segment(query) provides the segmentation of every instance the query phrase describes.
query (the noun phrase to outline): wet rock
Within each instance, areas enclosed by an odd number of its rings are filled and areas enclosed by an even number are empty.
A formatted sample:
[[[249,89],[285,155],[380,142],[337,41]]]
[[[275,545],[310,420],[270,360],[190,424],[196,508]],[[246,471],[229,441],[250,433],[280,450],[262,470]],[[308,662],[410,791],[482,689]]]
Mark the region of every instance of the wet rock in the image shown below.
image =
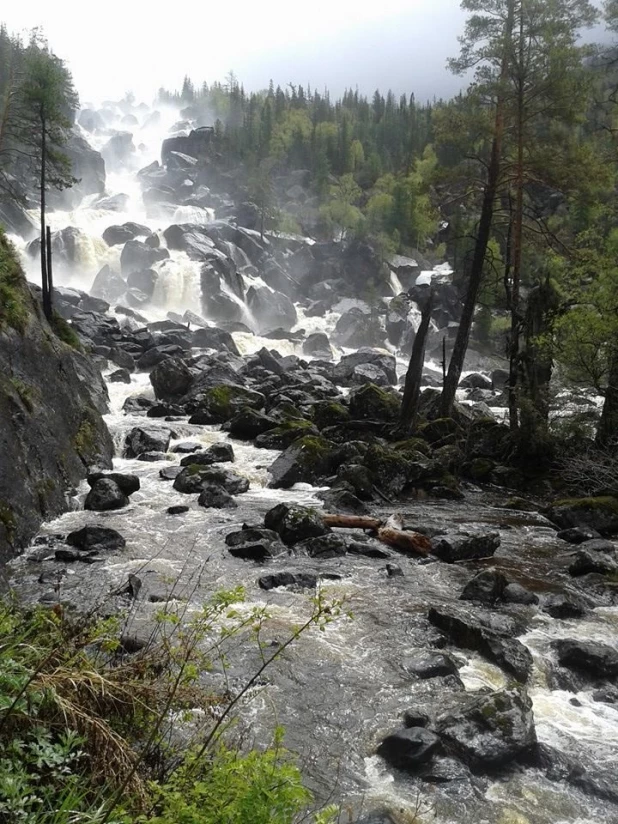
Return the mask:
[[[85,552],[75,549],[59,548],[54,551],[54,557],[56,561],[68,563],[83,561],[92,561],[96,556],[96,560],[100,560],[96,553],[98,551],[90,552]]]
[[[171,430],[157,427],[134,427],[126,436],[124,448],[124,456],[128,458],[135,458],[146,452],[159,452],[166,453],[169,447],[171,436]]]
[[[576,577],[592,573],[597,573],[602,575],[606,575],[618,572],[618,564],[611,558],[607,554],[580,549],[575,555],[573,561],[569,567],[569,572],[572,576]],[[594,541],[585,543],[596,543]],[[581,545],[586,547],[586,544]]]
[[[352,386],[355,382],[355,371],[358,367],[371,366],[375,367],[385,374],[389,385],[397,384],[396,361],[394,356],[383,351],[379,351],[368,348],[361,348],[356,352],[343,356],[333,371],[333,378],[338,385],[345,386]]]
[[[267,332],[275,328],[292,329],[296,324],[298,320],[296,309],[290,299],[280,292],[275,291],[265,286],[252,286],[247,290],[246,302],[257,323],[260,332]]]
[[[511,582],[505,588],[503,594],[503,600],[507,603],[513,603],[527,605],[535,605],[539,603],[539,597],[516,582]]]
[[[180,358],[174,357],[165,359],[156,365],[150,374],[150,381],[153,387],[156,398],[167,400],[174,399],[186,394],[190,387],[193,380],[193,375],[184,361]]]
[[[174,481],[173,488],[182,493],[200,493],[204,484],[217,484],[221,486],[231,495],[242,494],[248,491],[250,485],[248,480],[234,472],[217,466],[201,467],[193,464],[182,469]]]
[[[300,438],[307,436],[319,436],[319,432],[315,426],[308,421],[302,420],[288,420],[276,427],[257,436],[255,440],[255,445],[259,448],[274,450],[284,450]]]
[[[598,538],[585,541],[579,545],[582,551],[598,552],[608,554],[615,554],[618,549],[618,546],[612,541]]]
[[[348,548],[348,544],[343,536],[331,533],[303,540],[298,543],[294,542],[294,553],[306,553],[310,557],[318,559],[326,559],[343,556],[347,553]]]
[[[159,475],[162,480],[171,481],[175,480],[178,476],[183,470],[183,468],[179,466],[169,466],[159,470]]]
[[[377,749],[377,753],[393,766],[402,769],[414,769],[423,764],[427,763],[440,748],[440,739],[435,733],[421,727],[412,727],[399,730],[387,736]]]
[[[439,418],[430,421],[419,427],[419,431],[423,438],[431,444],[438,444],[446,439],[460,436],[463,433],[460,426],[453,418]]]
[[[184,353],[184,349],[180,346],[176,344],[160,344],[149,349],[140,356],[137,362],[137,366],[140,371],[147,371],[168,359],[180,359]]]
[[[350,393],[349,408],[351,417],[356,420],[368,420],[384,422],[394,422],[400,414],[401,402],[400,397],[393,392],[368,383]]]
[[[315,483],[321,478],[329,474],[332,468],[334,450],[332,444],[322,437],[306,436],[298,440],[289,447],[274,461],[269,470],[271,479],[268,487],[286,489],[300,482]]]
[[[460,596],[460,600],[468,600],[477,601],[491,605],[502,599],[508,582],[504,575],[494,568],[483,570],[483,571],[476,575],[464,588]]]
[[[221,350],[226,350],[239,357],[240,353],[230,333],[222,329],[213,327],[196,329],[193,333],[192,338],[192,345],[197,348]]]
[[[342,465],[337,472],[337,477],[341,483],[349,484],[358,498],[370,501],[373,497],[374,482],[368,468],[361,464],[350,464]]]
[[[106,478],[115,482],[120,489],[125,495],[129,496],[140,489],[140,481],[138,476],[131,474],[98,472],[94,472],[87,476],[87,483],[92,487],[99,481]]]
[[[404,671],[421,679],[426,679],[451,675],[458,675],[458,668],[454,661],[448,654],[430,651],[420,650],[414,653],[406,655],[400,660],[400,665]]]
[[[569,543],[576,544],[580,544],[587,541],[600,538],[601,536],[596,530],[583,527],[575,527],[559,531],[556,537]]]
[[[109,381],[113,383],[120,383],[131,384],[131,375],[127,369],[119,369],[109,374]]]
[[[114,551],[124,548],[126,544],[124,537],[114,529],[93,525],[88,525],[80,529],[72,532],[68,534],[66,540],[69,545],[85,551]]]
[[[275,557],[286,552],[286,548],[282,543],[278,534],[272,530],[256,528],[245,528],[239,531],[231,533],[226,536],[225,542],[231,555],[247,560],[263,561],[270,557]]]
[[[105,511],[116,510],[124,507],[129,504],[129,500],[116,483],[109,478],[103,477],[95,482],[85,499],[84,509],[94,511]]]
[[[198,408],[190,418],[189,423],[208,424],[224,423],[231,420],[241,408],[248,407],[259,409],[264,406],[265,398],[263,394],[235,384],[228,384],[207,388],[201,393],[196,401]]]
[[[318,494],[323,502],[325,511],[332,513],[347,514],[365,515],[369,514],[369,509],[365,503],[348,490],[340,488],[334,488]]]
[[[150,462],[152,463],[167,460],[167,456],[166,453],[154,451],[146,451],[137,456],[138,461],[146,462]]]
[[[367,312],[363,312],[360,308],[354,307],[341,315],[337,321],[332,337],[333,341],[340,346],[350,348],[357,348],[367,346],[383,346],[385,341],[386,333],[379,317]]]
[[[387,563],[385,568],[387,573],[388,577],[404,577],[404,573],[402,569],[399,565],[392,563]]]
[[[574,639],[560,639],[552,642],[552,647],[556,650],[559,663],[563,666],[574,670],[590,679],[598,678],[605,679],[614,679],[618,674],[618,650],[605,644]]]
[[[276,532],[285,544],[290,546],[307,539],[323,536],[331,531],[323,523],[322,516],[317,510],[300,506],[282,503],[273,508],[266,513],[264,520],[265,527]]]
[[[194,441],[187,441],[176,445],[170,451],[174,454],[183,454],[188,455],[202,450],[204,445],[202,443]]]
[[[492,379],[480,373],[475,372],[468,375],[460,381],[459,386],[460,388],[473,389],[482,389],[491,390],[493,387]]]
[[[516,761],[525,759],[535,752],[537,743],[531,699],[523,689],[508,689],[477,697],[463,693],[458,696],[457,703],[452,711],[439,714],[431,726],[440,737],[444,746],[472,769],[484,772],[492,772]]]
[[[580,618],[587,614],[588,608],[583,600],[574,595],[567,595],[560,593],[556,593],[546,597],[542,606],[542,610],[554,618],[563,620],[574,618]]]
[[[532,671],[533,662],[531,654],[522,643],[503,632],[498,631],[482,624],[478,617],[444,607],[446,608],[430,608],[428,615],[429,621],[446,635],[451,642],[461,647],[474,650],[516,677],[520,681],[525,682]]]
[[[212,483],[204,483],[198,499],[198,504],[206,508],[228,509],[237,507],[237,504],[233,497],[220,485]]]
[[[307,337],[303,345],[303,354],[332,360],[333,354],[328,336],[324,333],[313,333]]]
[[[231,420],[229,426],[229,435],[240,440],[253,440],[259,435],[269,430],[273,429],[277,426],[277,422],[274,418],[253,409],[247,407],[240,410]]]
[[[611,685],[600,689],[593,691],[592,698],[595,702],[611,704],[618,704],[618,687]]]
[[[346,540],[346,548],[348,553],[352,555],[359,555],[365,557],[378,559],[382,560],[393,557],[394,553],[388,550],[384,545],[377,541],[371,540]]]
[[[170,257],[169,253],[167,249],[155,249],[141,241],[135,240],[130,240],[125,245],[121,253],[120,261],[122,274],[127,276],[133,272],[151,269],[154,264]]]
[[[533,760],[534,765],[544,770],[549,779],[555,781],[566,782],[580,789],[586,794],[614,804],[618,804],[618,795],[615,782],[615,771],[611,769],[606,769],[596,766],[589,770],[577,759],[546,744],[540,743],[537,748],[536,756]]]
[[[479,533],[460,532],[436,537],[432,542],[432,552],[441,560],[447,563],[453,563],[464,560],[484,558],[494,555],[501,542],[499,533],[495,532],[485,533]]]
[[[312,573],[284,571],[262,576],[258,579],[258,583],[261,588],[268,591],[278,587],[289,586],[293,586],[305,589],[313,589],[317,586],[318,576]]]
[[[234,462],[235,458],[233,449],[231,445],[226,443],[218,443],[212,445],[206,450],[188,455],[181,460],[181,466],[185,467],[190,465],[203,466],[213,465],[219,463]]]
[[[547,513],[550,520],[563,530],[575,527],[582,527],[592,529],[604,536],[618,533],[618,498],[611,496],[602,496],[587,498],[558,501],[551,506]]]
[[[189,507],[182,505],[176,505],[170,507],[166,510],[167,514],[172,515],[177,515],[184,514],[189,511]]]
[[[422,767],[419,772],[419,776],[425,783],[437,785],[449,783],[457,781],[470,781],[471,777],[471,773],[468,767],[457,759],[445,757],[443,758],[435,758],[430,762]]]

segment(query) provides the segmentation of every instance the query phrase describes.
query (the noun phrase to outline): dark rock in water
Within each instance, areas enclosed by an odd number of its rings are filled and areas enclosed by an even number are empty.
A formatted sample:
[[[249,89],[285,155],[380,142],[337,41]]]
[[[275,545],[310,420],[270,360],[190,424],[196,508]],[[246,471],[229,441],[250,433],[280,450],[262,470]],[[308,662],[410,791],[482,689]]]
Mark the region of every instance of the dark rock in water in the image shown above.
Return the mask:
[[[563,594],[553,594],[546,597],[541,609],[552,617],[558,619],[580,618],[587,614],[588,609],[584,601],[576,596],[572,595],[568,596]]]
[[[229,383],[204,389],[198,396],[195,402],[197,408],[189,420],[190,423],[207,424],[224,423],[231,420],[243,407],[261,408],[265,402],[265,398],[262,393]],[[192,393],[196,390],[194,386]]]
[[[161,344],[153,347],[149,349],[138,359],[137,364],[139,371],[145,371],[151,369],[167,359],[178,359],[182,358],[184,351],[182,347],[176,344]]]
[[[124,548],[126,544],[124,537],[114,529],[92,525],[88,525],[76,531],[71,532],[67,537],[66,541],[70,545],[76,547],[81,550],[88,551],[94,550],[99,551],[114,551]]]
[[[309,335],[303,344],[303,354],[310,356],[316,356],[321,358],[332,359],[333,355],[328,336],[324,333],[314,333]]]
[[[167,454],[162,452],[154,451],[146,451],[137,456],[137,460],[143,462],[150,462],[152,463],[167,460]]]
[[[271,449],[269,450],[285,449],[300,438],[307,436],[319,436],[319,432],[315,426],[308,421],[302,420],[288,420],[276,427],[257,436],[255,440],[255,444],[258,448]]]
[[[443,784],[458,781],[468,781],[472,778],[469,768],[458,760],[446,757],[444,758],[435,758],[429,763],[422,767],[419,772],[419,776],[424,783],[433,784]]]
[[[128,458],[134,458],[143,453],[152,451],[166,453],[169,447],[171,436],[171,430],[155,427],[134,427],[126,436],[124,448],[124,455]]]
[[[580,544],[587,541],[600,538],[600,534],[593,529],[582,527],[576,527],[563,530],[557,533],[556,537],[573,544]]]
[[[401,401],[400,397],[393,392],[384,389],[371,384],[367,384],[354,391],[350,394],[350,414],[354,420],[368,420],[384,422],[392,422],[398,419],[400,413]]]
[[[269,529],[253,528],[245,528],[239,531],[228,534],[225,540],[228,550],[233,556],[248,560],[263,561],[269,557],[275,557],[286,552],[286,548],[281,542],[277,533]]]
[[[267,512],[264,519],[265,527],[279,534],[284,543],[289,546],[307,539],[323,536],[331,531],[324,525],[322,517],[318,511],[305,507],[281,503]]]
[[[347,484],[354,490],[354,494],[359,498],[368,501],[372,499],[373,495],[373,482],[372,477],[367,467],[361,464],[352,463],[340,466],[337,472],[337,476],[340,482]]]
[[[178,476],[183,470],[183,468],[179,466],[172,466],[163,468],[159,471],[159,475],[161,479],[171,481],[175,480]]]
[[[189,507],[182,505],[176,505],[170,507],[166,510],[167,514],[172,515],[177,515],[184,514],[189,511]]]
[[[131,383],[131,375],[127,369],[119,369],[109,374],[109,381],[115,383],[115,382],[129,384]]]
[[[242,409],[231,419],[229,431],[230,436],[241,440],[253,440],[259,435],[269,430],[274,429],[277,425],[277,421],[273,418],[261,412],[246,407]]]
[[[396,363],[396,357],[385,352],[363,347],[356,352],[343,356],[333,371],[333,377],[336,383],[343,386],[351,386],[360,381],[355,380],[356,369],[360,367],[371,366],[375,367],[385,374],[388,384],[393,385],[397,384]]]
[[[203,444],[198,442],[191,441],[187,441],[176,445],[176,446],[171,449],[171,452],[175,454],[190,454],[194,453],[203,449]]]
[[[494,568],[485,570],[475,576],[464,588],[460,596],[460,600],[468,600],[477,601],[488,604],[493,604],[502,599],[508,582],[503,574]]]
[[[206,466],[218,463],[234,462],[235,458],[233,449],[231,445],[226,443],[217,443],[212,445],[206,451],[201,451],[197,454],[193,453],[185,457],[180,461],[183,467],[192,465],[201,466]]]
[[[86,559],[92,554],[83,552],[77,549],[59,548],[54,551],[54,557],[56,561],[68,563],[87,560]]]
[[[88,475],[87,480],[88,484],[92,487],[100,480],[106,478],[115,482],[120,489],[125,495],[129,496],[140,489],[140,481],[137,475],[112,472],[110,473],[99,472],[95,472]]]
[[[113,480],[104,477],[98,480],[94,483],[85,500],[84,507],[86,510],[99,511],[106,511],[119,509],[129,505],[129,498],[123,493],[119,487]]]
[[[92,295],[111,301],[115,301],[122,297],[126,291],[127,287],[126,281],[119,275],[111,270],[110,266],[106,265],[97,273],[90,290]]]
[[[259,587],[265,590],[271,590],[278,587],[287,586],[294,586],[301,588],[313,589],[317,586],[318,576],[312,573],[284,571],[262,576],[258,580]]]
[[[204,483],[198,499],[198,504],[206,508],[215,508],[219,509],[230,508],[236,508],[237,504],[233,497],[220,485],[212,483]]]
[[[582,763],[571,756],[546,744],[540,743],[537,747],[536,757],[532,760],[534,765],[543,769],[550,780],[555,781],[565,782],[578,788],[588,795],[618,805],[618,793],[616,789],[615,772],[614,768],[606,769],[597,766],[588,770]]]
[[[333,456],[333,445],[324,438],[308,436],[299,439],[289,447],[274,461],[269,470],[271,477],[269,487],[287,489],[300,482],[315,483],[321,478],[329,474],[332,468]]]
[[[230,495],[242,494],[248,491],[250,485],[247,479],[230,470],[217,466],[202,467],[194,465],[188,465],[181,471],[174,481],[174,489],[183,493],[200,493],[205,483],[221,485]]]
[[[612,704],[618,704],[618,687],[611,685],[600,689],[595,690],[592,694],[592,699],[596,702]]]
[[[404,577],[404,573],[402,569],[399,565],[391,563],[387,563],[385,568],[388,576],[391,577]]]
[[[526,589],[518,583],[512,582],[505,587],[503,594],[503,598],[506,603],[514,603],[528,605],[535,605],[539,603],[539,599],[538,596]]]
[[[491,387],[496,393],[506,389],[510,378],[509,370],[499,369],[493,370],[491,377]]]
[[[276,292],[265,286],[252,286],[248,289],[246,298],[247,304],[257,323],[260,332],[266,332],[279,327],[289,331],[298,321],[296,309],[290,299],[280,292]]]
[[[135,240],[130,240],[125,245],[121,253],[121,273],[127,276],[133,272],[151,269],[155,263],[169,258],[169,253],[167,249],[154,249],[141,241]]]
[[[458,669],[453,659],[447,654],[437,652],[420,650],[417,652],[406,655],[399,662],[403,670],[422,679],[426,679],[451,675],[458,675]]]
[[[431,726],[440,737],[444,746],[475,771],[492,772],[519,760],[529,758],[536,750],[537,741],[531,700],[524,689],[510,689],[479,696],[469,695],[464,693],[458,694],[457,701],[452,710],[438,715]]]
[[[147,299],[152,299],[155,289],[159,274],[156,270],[150,268],[132,272],[127,276],[127,287],[129,291],[137,290],[146,295]]]
[[[564,530],[575,527],[582,527],[592,529],[603,535],[610,535],[618,533],[618,498],[611,496],[602,496],[602,497],[575,499],[555,502],[548,511],[547,515],[557,526]]]
[[[618,572],[618,563],[607,555],[606,553],[602,553],[580,549],[576,554],[573,561],[569,567],[569,573],[575,577],[585,575],[589,573],[597,573],[602,575],[606,575]],[[580,546],[586,546],[586,544],[596,542],[590,541]]]
[[[519,680],[525,683],[532,669],[533,663],[531,652],[519,641],[502,633],[483,625],[477,617],[447,608],[430,608],[428,615],[429,621],[446,635],[454,643],[462,647],[474,650],[515,676]]]
[[[337,557],[345,555],[348,549],[348,544],[343,536],[332,533],[302,540],[298,543],[294,542],[294,551],[297,553],[306,553],[310,557],[318,559],[325,559]]]
[[[341,315],[338,320],[332,335],[333,341],[340,346],[348,348],[358,348],[368,346],[383,346],[386,338],[386,331],[379,318],[369,312],[365,313],[359,308],[354,307]]]
[[[413,727],[399,730],[387,736],[377,749],[377,753],[393,766],[402,769],[416,768],[420,765],[430,761],[433,756],[440,748],[440,739],[435,733],[421,727]]]
[[[459,388],[475,389],[486,389],[490,390],[493,388],[492,379],[480,373],[471,373],[461,380],[459,384]]]
[[[351,492],[345,489],[334,488],[318,494],[324,504],[324,507],[327,512],[363,515],[369,514],[369,510],[365,503],[358,498]]]
[[[484,533],[470,533],[462,532],[436,537],[432,542],[432,552],[441,560],[448,563],[453,563],[458,561],[489,557],[494,555],[500,544],[500,537],[498,532]]]
[[[576,670],[579,674],[584,675],[590,679],[599,678],[612,680],[618,675],[618,651],[614,648],[604,644],[573,639],[560,639],[552,642],[552,647],[557,651],[559,663],[563,666]]]
[[[131,132],[123,131],[114,133],[100,151],[107,165],[115,169],[122,168],[129,160],[131,155],[135,153],[135,147],[133,143],[133,136]]]
[[[377,541],[373,540],[361,541],[351,540],[353,541],[346,541],[346,549],[349,554],[354,555],[358,555],[370,558],[374,558],[382,560],[393,557],[394,553],[387,549],[384,545]]]

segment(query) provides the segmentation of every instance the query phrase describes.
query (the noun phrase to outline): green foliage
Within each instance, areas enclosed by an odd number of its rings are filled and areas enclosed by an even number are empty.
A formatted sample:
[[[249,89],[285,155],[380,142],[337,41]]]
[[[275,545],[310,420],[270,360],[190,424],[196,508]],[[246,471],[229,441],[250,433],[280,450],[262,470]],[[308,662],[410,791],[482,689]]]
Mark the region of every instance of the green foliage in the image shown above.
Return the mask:
[[[0,333],[4,327],[10,327],[23,333],[26,327],[31,306],[24,276],[15,250],[0,226]]]
[[[18,395],[22,402],[29,412],[32,412],[37,400],[37,391],[32,387],[27,385],[20,379],[14,376],[9,379],[10,384]]]
[[[51,325],[54,332],[59,339],[72,348],[78,351],[82,351],[82,347],[77,334],[68,322],[57,313],[54,312]]]

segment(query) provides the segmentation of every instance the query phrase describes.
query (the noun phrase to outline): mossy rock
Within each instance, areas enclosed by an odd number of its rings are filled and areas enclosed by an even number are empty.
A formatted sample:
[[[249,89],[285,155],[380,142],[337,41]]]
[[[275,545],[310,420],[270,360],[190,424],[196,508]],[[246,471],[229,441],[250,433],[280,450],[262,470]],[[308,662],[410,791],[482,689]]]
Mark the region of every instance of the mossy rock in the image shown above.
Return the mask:
[[[430,445],[422,438],[413,437],[394,443],[392,447],[396,451],[400,452],[406,456],[414,456],[415,459],[419,452],[420,454],[426,457],[431,457],[432,451]]]
[[[303,420],[289,420],[282,423],[277,427],[261,434],[255,439],[255,444],[258,448],[273,449],[285,449],[301,437],[308,436],[319,436],[319,431],[311,422]]]
[[[350,414],[352,419],[391,422],[397,420],[400,414],[401,404],[401,398],[390,390],[383,389],[373,384],[367,384],[352,392],[350,396]]]
[[[574,499],[565,499],[554,502],[547,512],[548,517],[561,529],[565,529],[577,527],[589,527],[604,535],[611,535],[618,534],[618,498],[613,496],[602,496]]]
[[[509,449],[511,442],[511,436],[509,428],[504,424],[499,423],[493,419],[481,418],[473,423],[468,430],[466,440],[466,453],[469,459],[479,458],[489,458],[497,462],[503,459]]]
[[[246,407],[257,410],[262,409],[265,402],[264,394],[235,385],[227,384],[209,388],[198,398],[198,408],[191,418],[189,423],[213,424],[224,423],[230,420],[241,408]]]
[[[419,427],[419,432],[425,440],[431,444],[436,444],[443,441],[448,438],[452,438],[456,439],[462,434],[462,430],[458,423],[452,418],[440,418],[426,422]]]
[[[392,449],[373,445],[368,450],[363,462],[371,474],[375,486],[389,496],[395,496],[401,493],[411,479],[411,462],[400,453]]]
[[[478,483],[488,482],[493,471],[496,465],[494,461],[488,458],[475,458],[464,466],[465,474]]]
[[[313,416],[316,426],[321,430],[327,427],[334,426],[347,423],[350,419],[350,413],[346,407],[339,403],[334,401],[324,401],[316,404],[313,408]]]
[[[336,460],[336,448],[333,443],[318,435],[306,435],[298,439],[281,454],[270,467],[271,480],[269,484],[270,488],[289,488],[299,482],[314,484],[331,473],[334,468]]]
[[[439,466],[451,472],[460,472],[464,459],[464,454],[457,444],[441,446],[433,452],[433,458]]]

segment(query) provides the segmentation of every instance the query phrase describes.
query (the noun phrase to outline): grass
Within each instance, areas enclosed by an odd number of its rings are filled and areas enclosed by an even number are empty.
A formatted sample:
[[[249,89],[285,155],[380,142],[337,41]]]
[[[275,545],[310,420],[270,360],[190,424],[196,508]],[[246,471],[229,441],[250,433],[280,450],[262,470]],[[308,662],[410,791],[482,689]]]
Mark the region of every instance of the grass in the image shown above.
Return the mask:
[[[332,808],[310,816],[312,796],[304,785],[294,757],[282,747],[283,731],[275,729],[270,745],[260,749],[242,750],[233,733],[237,709],[259,682],[266,668],[310,627],[326,625],[338,613],[338,606],[316,599],[305,623],[293,631],[274,653],[260,637],[269,617],[265,608],[237,609],[244,592],[240,589],[216,594],[189,619],[164,607],[159,614],[149,643],[137,653],[128,655],[122,646],[123,621],[117,618],[70,617],[59,604],[51,610],[22,611],[11,601],[0,602],[0,824],[177,824],[293,824],[302,813],[304,820],[325,824],[334,820]],[[206,676],[215,666],[226,671],[227,654],[240,643],[257,643],[263,665],[234,693],[220,694],[204,686]],[[173,735],[186,722],[187,738]]]
[[[59,339],[72,348],[78,351],[84,351],[77,334],[68,322],[57,313],[53,313],[51,328]]]
[[[4,328],[10,327],[21,333],[25,331],[31,309],[30,299],[25,280],[16,251],[0,227],[0,332]]]

